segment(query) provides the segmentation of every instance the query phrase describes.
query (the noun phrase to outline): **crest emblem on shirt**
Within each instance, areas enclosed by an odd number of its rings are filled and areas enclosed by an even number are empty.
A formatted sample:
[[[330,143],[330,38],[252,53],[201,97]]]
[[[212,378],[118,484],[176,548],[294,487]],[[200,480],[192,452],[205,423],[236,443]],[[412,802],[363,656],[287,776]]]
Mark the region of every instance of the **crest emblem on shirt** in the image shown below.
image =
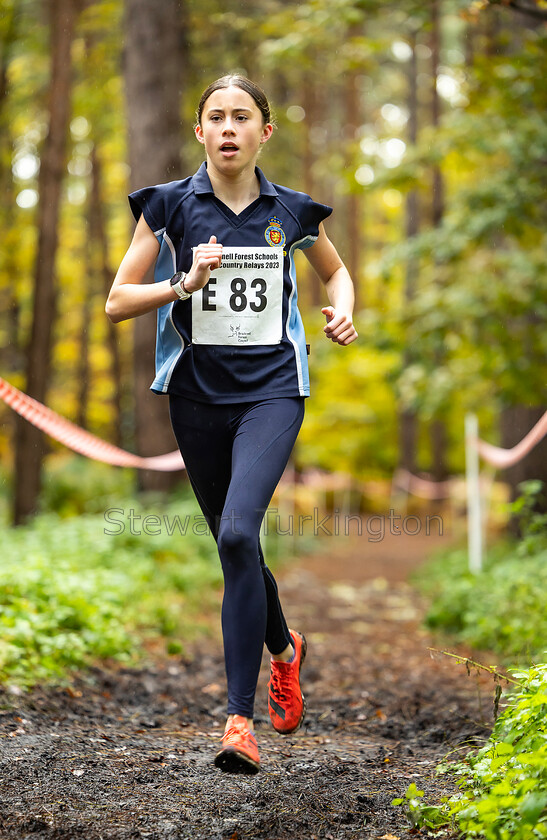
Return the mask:
[[[283,247],[286,243],[286,235],[282,228],[282,221],[276,217],[272,217],[269,221],[269,225],[265,231],[265,238],[269,245],[273,247]]]

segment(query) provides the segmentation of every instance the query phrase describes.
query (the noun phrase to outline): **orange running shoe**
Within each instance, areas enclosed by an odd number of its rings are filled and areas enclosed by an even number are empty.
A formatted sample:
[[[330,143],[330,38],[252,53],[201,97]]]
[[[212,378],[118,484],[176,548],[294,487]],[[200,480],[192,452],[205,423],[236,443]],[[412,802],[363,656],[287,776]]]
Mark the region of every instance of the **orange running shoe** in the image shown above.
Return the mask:
[[[239,715],[234,715],[222,738],[222,748],[217,754],[214,761],[215,765],[225,772],[234,773],[257,774],[260,763],[257,743],[253,732],[249,729],[245,718]]]
[[[306,710],[306,705],[304,697],[301,691],[299,678],[301,667],[306,655],[307,645],[304,635],[290,629],[290,633],[295,651],[294,659],[290,662],[284,662],[271,659],[271,673],[268,688],[268,704],[270,719],[275,730],[284,734],[288,734],[298,729],[304,718]]]

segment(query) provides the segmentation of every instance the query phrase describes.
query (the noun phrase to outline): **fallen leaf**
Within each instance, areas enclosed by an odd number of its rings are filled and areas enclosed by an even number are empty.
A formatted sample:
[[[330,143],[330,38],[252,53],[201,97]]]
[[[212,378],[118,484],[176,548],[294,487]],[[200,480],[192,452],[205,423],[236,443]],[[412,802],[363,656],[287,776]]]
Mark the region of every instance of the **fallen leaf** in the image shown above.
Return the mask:
[[[201,689],[203,693],[210,695],[215,695],[221,693],[222,689],[221,685],[217,683],[212,683],[205,686]]]
[[[82,697],[83,696],[83,692],[79,690],[74,689],[70,687],[69,687],[67,688],[66,689],[66,693],[71,697],[77,699]]]
[[[84,775],[85,771],[82,769],[72,770],[72,774],[78,777]]]
[[[399,840],[399,837],[391,834],[391,832],[380,837],[379,840]]]

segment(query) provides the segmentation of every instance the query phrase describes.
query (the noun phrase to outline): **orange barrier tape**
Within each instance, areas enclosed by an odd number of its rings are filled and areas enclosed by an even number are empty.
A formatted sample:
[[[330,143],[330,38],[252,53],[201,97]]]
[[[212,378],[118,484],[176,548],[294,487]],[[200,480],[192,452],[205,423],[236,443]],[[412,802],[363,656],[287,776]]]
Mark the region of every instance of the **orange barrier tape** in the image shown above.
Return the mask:
[[[474,445],[482,458],[492,466],[501,469],[508,468],[523,459],[547,434],[547,410],[529,433],[517,444],[510,449],[506,449],[492,445],[480,439],[474,439]],[[435,482],[415,476],[406,470],[400,469],[394,475],[392,481],[393,486],[419,497],[431,500],[447,498],[451,495],[452,480]]]
[[[53,438],[74,451],[92,459],[111,465],[158,471],[174,471],[184,469],[184,463],[178,450],[167,454],[151,457],[141,457],[128,452],[93,435],[45,406],[18,389],[0,377],[0,399],[29,422]]]
[[[439,500],[449,498],[452,494],[454,483],[451,479],[437,482],[422,478],[414,475],[405,469],[398,469],[392,479],[392,486],[396,487],[406,492],[421,498],[429,500]]]
[[[508,468],[523,459],[543,438],[547,433],[547,410],[540,419],[527,435],[517,444],[512,449],[506,449],[494,446],[481,440],[474,441],[479,453],[483,459],[493,466],[500,468]]]

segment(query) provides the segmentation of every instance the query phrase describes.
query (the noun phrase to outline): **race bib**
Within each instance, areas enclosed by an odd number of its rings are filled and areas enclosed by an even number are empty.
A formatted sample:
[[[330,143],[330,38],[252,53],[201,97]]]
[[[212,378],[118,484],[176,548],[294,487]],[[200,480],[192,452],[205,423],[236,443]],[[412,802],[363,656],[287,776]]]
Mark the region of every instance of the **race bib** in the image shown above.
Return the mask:
[[[221,267],[213,271],[206,287],[192,294],[192,342],[196,344],[215,345],[277,345],[282,339],[283,247],[272,247],[267,250],[253,247],[223,248]]]

